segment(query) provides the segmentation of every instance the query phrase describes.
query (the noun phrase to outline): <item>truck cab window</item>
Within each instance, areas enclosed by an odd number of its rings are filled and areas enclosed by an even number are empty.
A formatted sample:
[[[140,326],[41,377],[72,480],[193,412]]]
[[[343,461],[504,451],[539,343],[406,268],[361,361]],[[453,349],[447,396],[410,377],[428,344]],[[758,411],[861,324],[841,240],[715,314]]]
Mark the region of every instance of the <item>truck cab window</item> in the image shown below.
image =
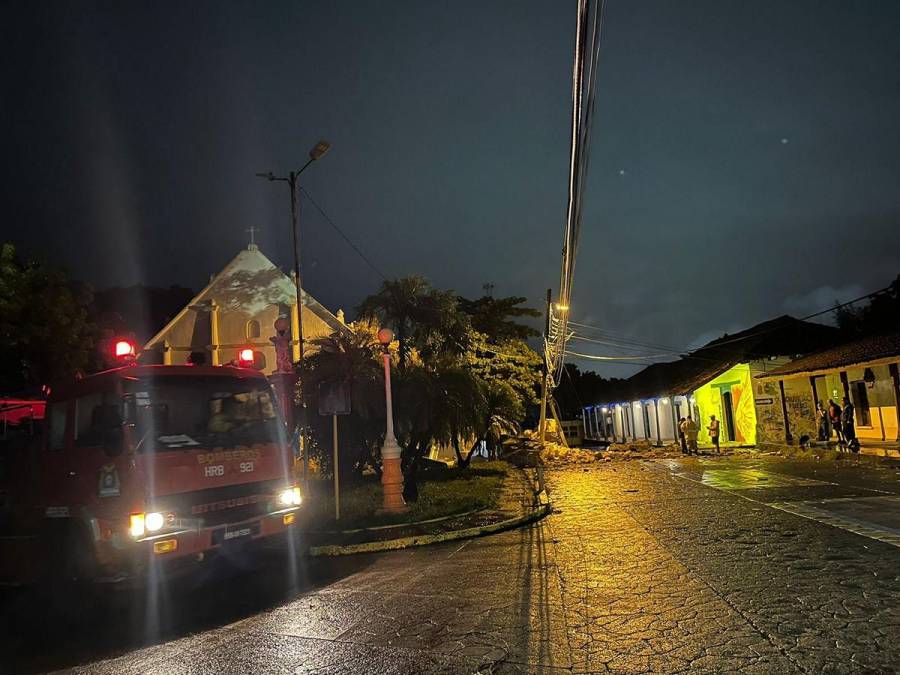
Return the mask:
[[[76,400],[75,444],[79,446],[100,446],[103,442],[105,433],[121,425],[121,411],[113,395],[102,392],[87,395]]]
[[[126,407],[129,411],[129,420],[135,427],[136,438],[141,452],[164,451],[199,445],[213,447],[227,443],[247,443],[278,442],[280,430],[280,418],[269,387],[265,382],[253,379],[233,381],[218,377],[199,378],[195,377],[167,376],[126,383]]]

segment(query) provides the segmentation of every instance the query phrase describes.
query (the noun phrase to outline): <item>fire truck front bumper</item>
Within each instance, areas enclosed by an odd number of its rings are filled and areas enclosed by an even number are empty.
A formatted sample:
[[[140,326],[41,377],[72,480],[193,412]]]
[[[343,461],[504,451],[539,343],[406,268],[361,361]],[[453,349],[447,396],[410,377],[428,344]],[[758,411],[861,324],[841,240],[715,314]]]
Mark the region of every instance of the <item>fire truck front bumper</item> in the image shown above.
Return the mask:
[[[116,583],[146,579],[150,575],[160,574],[166,577],[178,576],[191,571],[199,563],[235,552],[274,547],[285,544],[297,534],[300,507],[291,507],[243,521],[208,527],[174,529],[126,543],[121,548],[107,549],[100,562],[106,573],[101,580]]]

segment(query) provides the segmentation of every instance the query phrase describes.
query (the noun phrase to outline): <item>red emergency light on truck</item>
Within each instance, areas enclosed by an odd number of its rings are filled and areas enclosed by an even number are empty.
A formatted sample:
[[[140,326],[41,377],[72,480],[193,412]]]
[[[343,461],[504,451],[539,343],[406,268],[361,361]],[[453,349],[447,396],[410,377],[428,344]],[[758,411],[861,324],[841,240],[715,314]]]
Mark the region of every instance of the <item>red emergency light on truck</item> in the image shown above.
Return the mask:
[[[150,366],[132,364],[52,387],[41,432],[28,446],[11,444],[5,449],[0,477],[0,555],[13,570],[0,570],[23,582],[52,566],[65,575],[107,581],[139,576],[156,563],[167,565],[200,559],[221,549],[287,535],[296,519],[302,496],[293,476],[293,458],[278,405],[266,377],[251,369],[226,366]]]

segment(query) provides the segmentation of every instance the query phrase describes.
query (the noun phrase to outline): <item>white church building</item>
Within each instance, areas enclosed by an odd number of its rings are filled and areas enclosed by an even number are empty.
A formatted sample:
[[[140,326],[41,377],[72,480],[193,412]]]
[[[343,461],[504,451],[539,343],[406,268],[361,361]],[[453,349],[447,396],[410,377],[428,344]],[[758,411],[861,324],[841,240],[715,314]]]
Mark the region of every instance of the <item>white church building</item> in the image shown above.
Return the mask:
[[[208,285],[161,330],[146,343],[142,360],[166,364],[185,364],[193,355],[202,354],[207,365],[221,365],[236,360],[240,350],[250,348],[256,352],[256,367],[266,374],[274,373],[276,366],[275,348],[269,338],[275,335],[274,322],[280,315],[290,319],[293,362],[299,361],[298,320],[302,314],[304,344],[308,347],[311,340],[345,329],[341,310],[335,315],[302,290],[303,311],[298,313],[293,275],[288,276],[261,252],[256,244],[252,243],[226,265],[222,271],[212,277]]]

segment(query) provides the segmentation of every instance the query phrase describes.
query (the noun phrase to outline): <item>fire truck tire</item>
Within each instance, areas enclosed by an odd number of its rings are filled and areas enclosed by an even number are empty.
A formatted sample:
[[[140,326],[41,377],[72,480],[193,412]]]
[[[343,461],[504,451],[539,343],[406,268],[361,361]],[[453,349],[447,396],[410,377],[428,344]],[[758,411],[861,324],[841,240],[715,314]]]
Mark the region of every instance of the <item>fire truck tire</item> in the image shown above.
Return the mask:
[[[45,567],[44,572],[50,582],[56,584],[66,584],[88,582],[97,577],[97,566],[91,539],[85,528],[75,521],[59,521],[45,528],[43,540],[45,545],[44,554]]]

